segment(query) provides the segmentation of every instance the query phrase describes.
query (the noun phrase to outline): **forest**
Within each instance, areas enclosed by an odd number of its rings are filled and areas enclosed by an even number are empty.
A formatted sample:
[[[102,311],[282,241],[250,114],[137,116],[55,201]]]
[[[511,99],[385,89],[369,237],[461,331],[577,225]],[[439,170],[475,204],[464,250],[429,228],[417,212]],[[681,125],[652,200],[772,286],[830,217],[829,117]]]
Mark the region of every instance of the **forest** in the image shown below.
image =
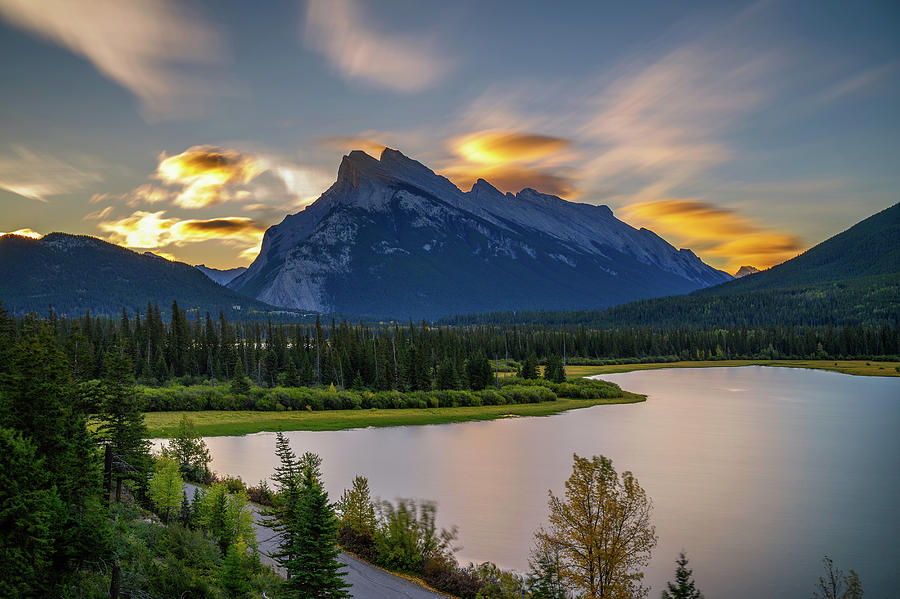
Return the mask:
[[[431,326],[426,323],[388,324],[354,324],[347,321],[302,325],[271,322],[230,322],[223,314],[192,318],[173,301],[170,319],[164,320],[157,306],[149,304],[144,314],[123,312],[119,319],[87,314],[79,318],[66,318],[55,315],[12,317],[0,312],[12,334],[18,334],[42,321],[67,361],[75,382],[100,379],[105,355],[115,346],[128,354],[135,381],[152,388],[173,381],[186,385],[244,379],[259,387],[319,387],[379,391],[483,390],[494,381],[497,371],[517,371],[529,359],[545,365],[560,359],[565,364],[614,364],[620,361],[655,361],[741,359],[896,359],[900,352],[900,327],[886,325],[735,327],[731,328],[554,326],[539,324]]]

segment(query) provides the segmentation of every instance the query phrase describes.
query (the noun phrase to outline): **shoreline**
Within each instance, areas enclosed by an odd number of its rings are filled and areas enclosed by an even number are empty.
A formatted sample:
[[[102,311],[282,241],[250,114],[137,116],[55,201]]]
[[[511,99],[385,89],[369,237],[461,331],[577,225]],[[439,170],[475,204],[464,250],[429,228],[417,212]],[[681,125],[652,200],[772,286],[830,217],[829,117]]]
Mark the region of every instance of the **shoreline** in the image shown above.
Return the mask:
[[[673,368],[704,368],[758,366],[794,368],[831,371],[856,376],[871,376],[900,377],[900,362],[875,361],[871,360],[707,360],[703,361],[688,361],[643,363],[612,365],[571,365],[566,368],[567,375],[571,377],[584,377],[602,374],[616,374],[642,370],[651,370]]]
[[[374,427],[413,426],[493,420],[512,417],[540,417],[593,406],[639,403],[646,400],[646,396],[623,391],[623,397],[608,399],[574,399],[560,398],[555,401],[532,404],[516,404],[467,407],[301,411],[189,411],[145,412],[145,420],[150,438],[168,438],[176,429],[179,420],[184,413],[193,419],[197,430],[202,436],[238,436],[263,432],[288,431],[335,431]],[[703,368],[756,366],[801,368],[830,371],[857,376],[875,376],[898,377],[900,363],[858,360],[711,360],[656,363],[587,366],[579,365],[566,366],[567,374],[571,379],[597,375],[672,368]]]
[[[607,399],[561,399],[538,403],[497,405],[470,407],[300,411],[193,411],[145,412],[145,419],[149,438],[168,438],[176,429],[181,416],[185,414],[193,419],[197,432],[203,436],[238,436],[260,432],[291,431],[335,431],[359,428],[421,425],[493,420],[512,417],[540,417],[592,406],[638,403],[646,400],[646,396],[626,392],[622,397]]]

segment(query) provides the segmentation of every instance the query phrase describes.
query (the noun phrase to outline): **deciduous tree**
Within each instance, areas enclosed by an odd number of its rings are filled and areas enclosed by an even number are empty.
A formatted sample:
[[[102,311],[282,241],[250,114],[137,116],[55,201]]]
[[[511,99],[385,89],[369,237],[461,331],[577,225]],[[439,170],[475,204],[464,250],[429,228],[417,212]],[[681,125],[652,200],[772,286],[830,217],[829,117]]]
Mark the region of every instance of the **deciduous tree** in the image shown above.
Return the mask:
[[[549,527],[536,533],[536,551],[545,554],[559,552],[559,577],[569,589],[574,590],[586,599],[622,599],[646,596],[648,591],[641,583],[643,576],[641,568],[647,565],[657,540],[650,518],[652,503],[631,473],[617,474],[610,459],[600,456],[582,458],[575,454],[572,474],[565,484],[565,495],[562,499],[549,492]]]

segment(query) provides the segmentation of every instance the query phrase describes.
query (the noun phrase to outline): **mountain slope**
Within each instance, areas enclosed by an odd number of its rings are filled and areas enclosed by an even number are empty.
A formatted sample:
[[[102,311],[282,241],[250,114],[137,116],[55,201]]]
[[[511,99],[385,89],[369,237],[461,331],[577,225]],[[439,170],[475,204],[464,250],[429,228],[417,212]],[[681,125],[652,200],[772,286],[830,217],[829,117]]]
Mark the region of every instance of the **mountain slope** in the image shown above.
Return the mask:
[[[607,207],[574,203],[526,189],[518,194],[503,194],[481,179],[466,193],[444,178],[393,149],[385,149],[379,160],[357,150],[344,157],[335,183],[316,202],[267,230],[259,256],[246,272],[234,279],[228,287],[275,305],[316,310],[431,318],[463,311],[512,309],[603,307],[641,298],[683,293],[730,279],[728,275],[706,265],[688,250],[678,250],[648,230],[637,230],[616,219]]]
[[[580,325],[595,327],[646,326],[670,328],[697,327],[705,328],[786,325],[885,325],[896,328],[900,322],[900,204],[897,204],[820,243],[802,254],[778,266],[684,296],[650,299],[599,310],[466,315],[443,320],[448,324],[477,324],[490,322]]]
[[[855,278],[900,273],[900,203],[893,206],[863,220],[845,231],[822,242],[796,257],[765,271],[696,292],[696,295],[723,295],[767,289],[796,288],[801,286],[848,280]]]
[[[235,278],[246,271],[246,267],[238,267],[224,270],[208,267],[203,263],[194,267],[204,274],[209,278],[220,285],[226,285]]]
[[[43,313],[52,305],[57,312],[76,315],[90,309],[93,313],[119,314],[123,308],[145,311],[148,300],[167,312],[174,298],[182,309],[198,309],[202,311],[234,313],[233,306],[241,306],[239,313],[273,308],[257,300],[243,296],[214,282],[194,267],[177,262],[172,262],[148,253],[143,255],[92,237],[52,233],[38,240],[14,235],[0,236],[0,300],[8,311],[22,313],[34,310]]]

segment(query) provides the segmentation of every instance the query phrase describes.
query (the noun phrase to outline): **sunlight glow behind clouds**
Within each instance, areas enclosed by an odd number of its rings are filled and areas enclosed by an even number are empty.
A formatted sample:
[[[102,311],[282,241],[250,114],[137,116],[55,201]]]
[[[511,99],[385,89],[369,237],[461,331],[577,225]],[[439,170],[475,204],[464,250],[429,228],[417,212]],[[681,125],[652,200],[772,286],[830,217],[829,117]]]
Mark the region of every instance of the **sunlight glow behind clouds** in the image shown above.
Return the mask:
[[[692,200],[673,199],[649,201],[630,205],[623,210],[622,216],[631,223],[651,229],[676,245],[690,248],[733,272],[743,265],[767,268],[797,255],[805,247],[797,237],[762,227],[752,219],[730,210],[706,203]]]

